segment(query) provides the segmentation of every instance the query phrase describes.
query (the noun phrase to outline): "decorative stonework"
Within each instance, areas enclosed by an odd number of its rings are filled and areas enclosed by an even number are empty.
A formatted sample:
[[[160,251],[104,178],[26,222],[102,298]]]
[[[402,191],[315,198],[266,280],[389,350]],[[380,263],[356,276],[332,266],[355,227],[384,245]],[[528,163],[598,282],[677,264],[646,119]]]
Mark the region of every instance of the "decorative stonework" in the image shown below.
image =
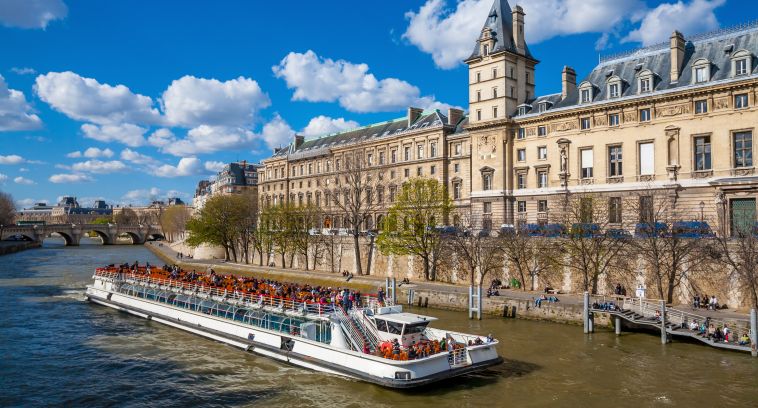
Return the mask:
[[[714,108],[714,110],[720,110],[727,109],[729,106],[729,98],[727,97],[721,97],[719,98],[715,98],[713,102]]]
[[[677,116],[690,113],[690,104],[681,104],[679,105],[668,106],[656,108],[656,117],[670,117]]]
[[[607,124],[607,117],[605,116],[597,116],[594,118],[594,122],[596,126],[606,126]]]
[[[609,184],[618,184],[623,183],[624,179],[623,177],[608,177],[605,181]]]
[[[732,175],[735,176],[750,176],[754,174],[755,174],[755,169],[752,167],[748,168],[736,168],[732,170]]]
[[[534,127],[529,127],[531,128],[527,128],[525,133],[527,137],[536,136],[537,132],[537,129]]]
[[[483,157],[493,155],[496,151],[496,138],[492,135],[484,135],[479,137],[478,145],[477,146],[480,157],[485,158]]]
[[[578,125],[575,121],[568,121],[570,122],[565,122],[554,124],[551,125],[551,131],[554,132],[563,132],[577,129]]]
[[[712,169],[707,171],[696,171],[692,173],[692,177],[698,179],[700,179],[712,177],[713,173]]]
[[[592,178],[586,178],[582,179],[579,179],[579,184],[582,185],[590,185],[594,184],[594,179]]]
[[[633,122],[637,120],[637,117],[635,112],[627,112],[623,114],[623,119],[625,123]]]
[[[643,182],[651,182],[655,180],[655,176],[653,175],[639,175],[638,177],[638,181]]]

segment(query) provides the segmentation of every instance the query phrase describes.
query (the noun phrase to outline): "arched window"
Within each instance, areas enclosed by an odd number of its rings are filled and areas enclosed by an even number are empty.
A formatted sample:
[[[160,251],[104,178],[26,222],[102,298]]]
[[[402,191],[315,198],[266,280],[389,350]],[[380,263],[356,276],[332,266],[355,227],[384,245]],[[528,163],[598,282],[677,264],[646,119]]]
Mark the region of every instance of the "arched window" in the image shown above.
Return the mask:
[[[638,93],[640,94],[649,93],[653,91],[655,87],[655,76],[652,71],[648,70],[644,70],[639,73],[638,78]]]
[[[692,83],[704,83],[709,81],[711,77],[711,63],[706,59],[701,58],[694,62],[692,66]]]
[[[486,191],[492,189],[493,183],[494,169],[489,167],[485,167],[481,169],[482,179],[482,190]]]
[[[752,59],[752,55],[748,50],[741,49],[734,53],[731,58],[732,60],[732,76],[738,76],[747,75],[751,73],[753,68]]]
[[[579,87],[579,94],[580,98],[579,103],[581,104],[592,103],[594,96],[594,90],[593,86],[590,82],[584,81],[586,82],[581,83]]]
[[[608,79],[607,84],[607,98],[610,99],[620,98],[623,93],[623,83],[620,77],[613,75]]]

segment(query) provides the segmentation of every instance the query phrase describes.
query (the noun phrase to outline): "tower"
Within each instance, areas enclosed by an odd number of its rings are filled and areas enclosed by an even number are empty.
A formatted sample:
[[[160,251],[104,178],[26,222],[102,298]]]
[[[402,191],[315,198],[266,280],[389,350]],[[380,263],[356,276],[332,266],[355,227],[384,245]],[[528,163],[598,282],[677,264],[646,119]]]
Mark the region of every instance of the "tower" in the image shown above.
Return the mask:
[[[530,101],[534,96],[534,77],[535,65],[539,62],[532,57],[525,40],[524,29],[524,10],[518,5],[512,10],[507,0],[495,0],[489,13],[470,57],[464,61],[469,65],[469,104],[470,123],[474,124],[504,119],[513,113],[518,105]]]

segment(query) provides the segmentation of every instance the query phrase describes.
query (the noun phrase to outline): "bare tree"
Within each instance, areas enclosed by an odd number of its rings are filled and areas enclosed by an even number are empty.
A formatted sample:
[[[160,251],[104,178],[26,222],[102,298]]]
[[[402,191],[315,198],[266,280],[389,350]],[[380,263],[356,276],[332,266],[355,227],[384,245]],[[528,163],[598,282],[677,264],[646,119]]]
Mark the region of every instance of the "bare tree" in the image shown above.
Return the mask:
[[[4,192],[0,192],[0,236],[1,238],[5,227],[13,224],[15,220],[16,214],[15,204],[11,195]]]
[[[482,285],[486,277],[503,267],[504,255],[500,237],[495,235],[488,229],[483,229],[483,224],[470,214],[464,214],[460,216],[462,230],[455,233],[443,235],[443,241],[457,254],[456,261],[465,265],[468,270],[469,281],[472,286]]]
[[[754,225],[726,225],[726,216],[721,213],[719,230],[716,236],[716,250],[710,255],[715,259],[729,266],[731,277],[736,279],[742,287],[743,291],[750,299],[750,306],[758,309],[758,228]]]
[[[381,208],[381,204],[374,198],[376,191],[384,187],[383,173],[379,170],[370,166],[367,162],[363,150],[355,150],[346,153],[341,158],[344,162],[342,169],[337,167],[337,158],[335,163],[336,174],[332,177],[326,177],[321,184],[327,201],[331,198],[330,205],[342,216],[353,240],[357,271],[358,274],[363,274],[360,246],[360,236],[366,225],[366,221]]]
[[[500,242],[504,255],[504,259],[507,264],[517,272],[522,283],[522,290],[527,291],[526,281],[529,280],[531,290],[536,290],[538,278],[552,269],[553,265],[551,261],[556,256],[551,252],[556,250],[556,246],[551,240],[561,238],[554,238],[535,236],[531,236],[529,231],[525,230],[502,230]]]
[[[615,221],[611,217],[612,212],[610,206],[612,202],[609,198],[595,193],[566,193],[563,198],[559,215],[563,225],[568,228],[562,239],[550,240],[554,247],[547,254],[551,263],[558,266],[573,269],[581,275],[583,290],[597,293],[599,279],[609,271],[619,260],[619,256],[627,248],[629,240],[623,235],[618,235],[613,233]]]

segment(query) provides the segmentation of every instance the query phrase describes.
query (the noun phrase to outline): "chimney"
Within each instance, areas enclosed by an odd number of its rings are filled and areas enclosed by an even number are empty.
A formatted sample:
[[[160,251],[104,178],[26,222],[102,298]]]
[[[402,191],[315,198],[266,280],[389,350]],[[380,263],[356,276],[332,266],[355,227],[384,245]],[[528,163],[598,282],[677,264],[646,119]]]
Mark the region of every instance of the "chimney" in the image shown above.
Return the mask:
[[[525,44],[524,31],[524,18],[525,14],[522,7],[517,5],[514,8],[512,12],[513,40],[516,51],[520,53],[524,53],[526,48]]]
[[[423,111],[421,108],[409,107],[407,112],[407,126],[409,127],[422,115]]]
[[[683,63],[685,50],[685,40],[683,35],[679,31],[674,31],[670,38],[670,54],[671,68],[670,75],[672,83],[676,83],[681,75],[680,71]]]
[[[562,99],[566,99],[569,94],[576,92],[576,74],[574,69],[568,66],[564,66],[562,73]]]
[[[304,136],[302,135],[295,135],[294,138],[294,148],[296,149],[300,147],[304,142]]]
[[[450,108],[448,110],[448,124],[454,126],[456,126],[464,116],[464,111],[460,109]]]

